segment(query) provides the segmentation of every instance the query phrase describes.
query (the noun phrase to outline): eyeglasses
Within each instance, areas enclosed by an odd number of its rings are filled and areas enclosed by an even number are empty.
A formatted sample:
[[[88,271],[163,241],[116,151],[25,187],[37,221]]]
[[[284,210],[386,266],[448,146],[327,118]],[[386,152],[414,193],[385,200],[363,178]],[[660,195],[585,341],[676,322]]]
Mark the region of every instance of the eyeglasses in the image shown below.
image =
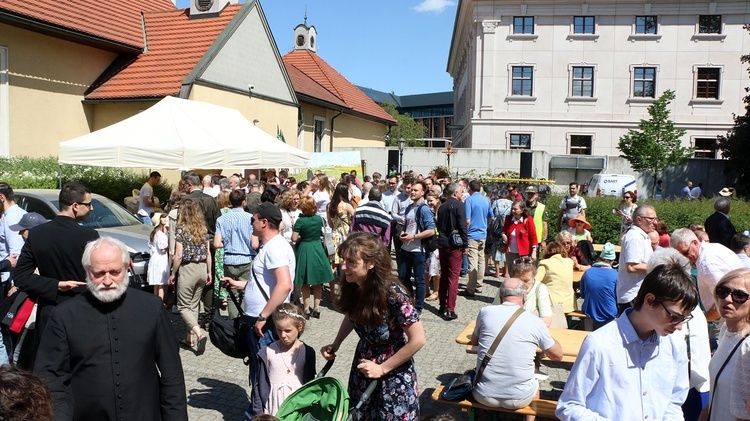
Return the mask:
[[[584,224],[584,222],[582,221],[575,221],[576,224]]]
[[[684,316],[678,313],[679,314],[672,313],[660,299],[659,302],[670,317],[670,324],[675,326],[689,321],[693,319],[693,315]]]
[[[653,223],[657,218],[658,217],[653,217],[639,216],[643,219],[644,219],[650,223]]]
[[[92,202],[73,202],[81,206],[84,206],[88,208],[92,208]]]
[[[625,199],[632,199],[632,196],[627,195],[622,197]]]
[[[527,256],[523,256],[525,257],[521,257],[514,259],[513,264],[515,265],[528,264],[532,264],[533,262],[532,258]]]
[[[726,299],[730,294],[732,298],[732,301],[738,304],[742,304],[746,302],[750,296],[747,292],[741,290],[735,289],[733,290],[725,286],[719,286],[715,288],[716,296],[721,299]]]

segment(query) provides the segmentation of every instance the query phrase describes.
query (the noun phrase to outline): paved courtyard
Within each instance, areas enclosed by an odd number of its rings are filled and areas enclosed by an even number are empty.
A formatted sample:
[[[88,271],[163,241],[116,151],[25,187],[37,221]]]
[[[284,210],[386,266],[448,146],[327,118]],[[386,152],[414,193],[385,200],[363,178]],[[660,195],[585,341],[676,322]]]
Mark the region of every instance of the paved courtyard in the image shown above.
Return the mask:
[[[480,308],[491,302],[500,283],[498,278],[486,277],[483,292],[470,299],[459,296],[456,311],[459,318],[453,321],[445,321],[437,315],[437,301],[426,302],[422,320],[427,338],[427,343],[415,357],[418,376],[422,417],[437,412],[451,411],[459,420],[467,420],[468,416],[454,406],[434,403],[430,398],[436,386],[475,365],[476,356],[465,353],[465,347],[456,343],[455,338],[476,315]],[[191,350],[181,349],[180,353],[184,369],[188,400],[188,412],[191,420],[242,420],[249,402],[248,369],[240,360],[225,356],[209,342],[206,353],[197,357]],[[301,339],[316,350],[333,341],[343,316],[331,309],[327,291],[324,295],[325,308],[320,319],[311,319]],[[547,363],[543,363],[542,370],[550,377],[541,383],[542,398],[557,399],[567,378],[570,364]],[[357,335],[353,332],[342,345],[338,352],[338,358],[328,375],[340,379],[346,384],[352,357],[357,340]],[[179,316],[173,314],[172,319],[177,333],[182,336],[184,326]],[[319,353],[315,367],[320,370],[325,361]],[[519,417],[510,416],[502,419],[523,419]],[[466,278],[461,278],[461,284],[465,285]]]

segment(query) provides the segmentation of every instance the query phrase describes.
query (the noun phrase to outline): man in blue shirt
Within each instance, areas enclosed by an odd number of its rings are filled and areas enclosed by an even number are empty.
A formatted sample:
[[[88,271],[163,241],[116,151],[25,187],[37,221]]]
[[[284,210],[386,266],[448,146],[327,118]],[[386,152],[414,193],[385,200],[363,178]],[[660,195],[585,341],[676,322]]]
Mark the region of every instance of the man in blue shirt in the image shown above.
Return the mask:
[[[230,192],[229,198],[232,209],[217,219],[216,226],[216,232],[214,236],[214,247],[218,249],[224,247],[224,275],[233,279],[249,279],[252,261],[257,252],[252,247],[253,239],[252,215],[244,210],[246,203],[246,194],[241,188]],[[231,319],[239,316],[239,312],[232,300],[227,301],[227,310]],[[240,291],[238,301],[242,303],[242,295]],[[221,291],[221,295],[227,296],[225,291]],[[256,237],[256,247],[258,242]]]
[[[580,297],[585,299],[582,310],[585,314],[594,321],[594,330],[598,329],[615,318],[617,314],[616,292],[615,294],[618,272],[610,266],[615,259],[615,246],[608,242],[604,246],[597,262],[583,274],[580,285]]]
[[[684,336],[670,334],[681,329],[684,323],[692,318],[691,313],[698,303],[698,292],[691,277],[678,262],[670,262],[656,267],[644,279],[631,308],[626,309],[615,321],[590,334],[584,341],[557,406],[556,415],[561,421],[594,419],[641,420],[684,420],[681,407],[687,396],[689,387],[687,354]]]
[[[475,291],[481,293],[485,269],[484,249],[487,236],[487,229],[489,221],[492,220],[494,215],[489,201],[485,196],[480,193],[481,188],[481,184],[478,180],[474,180],[469,183],[470,196],[465,201],[466,214],[468,229],[468,246],[467,250],[468,260],[468,280],[466,288],[460,295],[470,297],[475,295]]]

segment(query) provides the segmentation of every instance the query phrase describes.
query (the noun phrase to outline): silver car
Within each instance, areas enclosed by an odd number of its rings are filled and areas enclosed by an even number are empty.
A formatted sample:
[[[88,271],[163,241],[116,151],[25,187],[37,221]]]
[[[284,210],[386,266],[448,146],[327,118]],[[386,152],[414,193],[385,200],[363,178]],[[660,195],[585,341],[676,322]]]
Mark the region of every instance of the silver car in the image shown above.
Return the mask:
[[[85,220],[78,224],[97,230],[101,235],[117,238],[126,244],[130,253],[132,265],[130,286],[143,288],[148,285],[147,280],[147,266],[150,256],[148,245],[152,227],[143,223],[119,204],[103,196],[91,193],[93,209]],[[50,221],[59,213],[59,189],[20,189],[14,191],[17,205],[28,212],[37,212]]]

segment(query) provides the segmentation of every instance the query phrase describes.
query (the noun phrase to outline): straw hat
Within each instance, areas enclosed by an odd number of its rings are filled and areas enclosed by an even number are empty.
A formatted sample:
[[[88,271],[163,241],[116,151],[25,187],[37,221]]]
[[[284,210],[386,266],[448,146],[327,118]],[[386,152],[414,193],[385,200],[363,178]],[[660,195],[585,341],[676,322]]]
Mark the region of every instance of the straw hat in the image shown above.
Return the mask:
[[[726,197],[732,196],[732,192],[729,188],[725,187],[723,189],[719,191],[719,195]]]
[[[161,216],[164,215],[166,216],[166,214],[159,212],[157,213],[155,213],[151,218],[152,224],[153,226],[157,226],[159,225]]]
[[[575,228],[576,226],[576,221],[580,221],[584,223],[584,229],[588,229],[592,227],[591,226],[585,219],[585,218],[580,215],[576,217],[569,220],[568,223],[570,227]]]

